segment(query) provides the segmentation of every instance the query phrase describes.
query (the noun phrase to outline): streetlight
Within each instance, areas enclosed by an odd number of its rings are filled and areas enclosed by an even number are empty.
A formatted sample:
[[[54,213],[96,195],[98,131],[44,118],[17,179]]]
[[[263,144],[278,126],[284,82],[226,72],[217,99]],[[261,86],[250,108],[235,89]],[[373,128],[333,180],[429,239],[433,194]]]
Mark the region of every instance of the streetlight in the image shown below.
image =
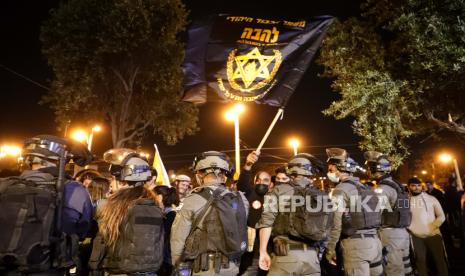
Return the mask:
[[[88,146],[88,150],[91,151],[92,145],[93,140],[94,132],[100,132],[102,129],[100,125],[94,125],[96,126],[92,127],[91,132],[88,138],[87,142]]]
[[[16,158],[20,156],[22,151],[21,147],[14,145],[4,145],[0,147],[0,158],[7,157],[14,157]]]
[[[76,129],[78,130],[74,130],[71,134],[71,138],[81,143],[84,143],[88,141],[88,137],[87,132],[81,129]]]
[[[459,170],[457,159],[450,154],[448,153],[443,153],[439,155],[439,160],[444,163],[448,163],[451,161],[453,162],[456,178],[458,189],[458,191],[462,191],[463,190],[463,186]]]
[[[427,171],[426,170],[422,170],[421,173],[422,175],[426,175],[427,173]]]
[[[295,139],[297,138],[293,138],[289,140],[289,144],[293,149],[294,155],[297,155],[298,151],[298,148],[300,144],[299,140]]]
[[[444,163],[449,163],[453,158],[451,157],[453,156],[447,153],[443,153],[439,155],[439,160]]]
[[[237,103],[239,104],[235,104],[233,108],[225,112],[225,117],[228,121],[232,121],[234,122],[235,130],[235,162],[236,172],[234,176],[235,180],[236,178],[237,180],[240,173],[240,150],[239,129],[239,115],[245,111],[245,107],[243,104]]]

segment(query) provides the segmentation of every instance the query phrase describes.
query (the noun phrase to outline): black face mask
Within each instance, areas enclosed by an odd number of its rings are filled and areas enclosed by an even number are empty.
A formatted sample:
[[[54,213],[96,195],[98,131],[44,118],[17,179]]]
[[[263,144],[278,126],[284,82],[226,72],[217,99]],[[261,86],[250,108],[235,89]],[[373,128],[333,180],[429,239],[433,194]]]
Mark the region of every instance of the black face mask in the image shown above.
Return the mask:
[[[255,184],[255,191],[258,195],[263,196],[267,193],[269,189],[269,185],[263,184]]]

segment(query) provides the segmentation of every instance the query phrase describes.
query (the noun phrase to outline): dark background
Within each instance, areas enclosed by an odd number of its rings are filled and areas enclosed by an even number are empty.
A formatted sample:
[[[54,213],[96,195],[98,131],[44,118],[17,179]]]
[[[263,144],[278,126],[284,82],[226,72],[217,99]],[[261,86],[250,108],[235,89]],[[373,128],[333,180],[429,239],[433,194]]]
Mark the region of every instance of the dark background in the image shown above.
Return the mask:
[[[1,29],[0,84],[1,105],[0,112],[0,143],[20,143],[24,138],[45,133],[61,135],[57,130],[52,109],[38,103],[47,90],[39,85],[49,86],[54,76],[41,53],[39,37],[41,22],[47,19],[52,8],[58,7],[60,1],[6,0],[0,10]],[[283,120],[279,121],[265,145],[264,153],[273,155],[277,158],[261,159],[267,162],[282,162],[292,154],[287,142],[290,136],[300,137],[303,146],[301,150],[325,158],[324,150],[326,146],[339,146],[347,148],[355,159],[362,163],[362,157],[356,145],[360,139],[352,133],[351,125],[352,119],[338,121],[331,117],[325,117],[321,111],[328,107],[339,95],[330,88],[331,81],[318,76],[322,71],[321,67],[312,63],[290,101],[285,111]],[[189,164],[194,154],[206,150],[232,150],[234,146],[234,125],[225,121],[223,115],[228,105],[212,103],[201,106],[199,121],[200,131],[193,136],[187,137],[174,146],[169,146],[158,136],[148,134],[144,139],[142,147],[146,152],[153,153],[152,143],[157,143],[165,163],[168,169],[175,169]],[[266,15],[272,17],[300,18],[312,15],[332,15],[340,19],[359,15],[359,1],[272,1],[185,1],[191,19],[214,12]],[[277,109],[268,106],[248,105],[246,112],[241,119],[241,138],[243,146],[256,147],[263,136]],[[94,136],[93,150],[99,155],[112,146],[108,127],[103,130]],[[419,145],[424,136],[412,141],[415,152],[410,161],[414,160],[416,155],[432,148],[437,148],[443,144],[430,139]],[[451,148],[463,148],[459,141],[453,137],[447,143]],[[8,68],[40,84],[35,84],[11,72]],[[80,125],[74,122],[71,129]]]

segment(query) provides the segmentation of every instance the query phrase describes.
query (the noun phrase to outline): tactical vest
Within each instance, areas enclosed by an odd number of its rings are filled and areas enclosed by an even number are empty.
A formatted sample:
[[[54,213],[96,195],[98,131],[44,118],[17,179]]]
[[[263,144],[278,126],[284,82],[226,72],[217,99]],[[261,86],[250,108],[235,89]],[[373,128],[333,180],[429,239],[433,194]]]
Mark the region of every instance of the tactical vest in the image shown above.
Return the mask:
[[[278,212],[278,213],[275,219],[272,229],[272,236],[287,235],[298,235],[298,234],[291,226],[291,216],[290,218],[291,213],[289,212]],[[286,189],[293,190],[295,186],[288,183],[284,183],[280,185],[280,189]],[[278,195],[277,202],[277,209],[280,205],[280,200],[282,200]]]
[[[40,272],[49,270],[53,268],[67,267],[73,265],[77,258],[78,239],[77,235],[66,235],[56,228],[57,209],[61,208],[57,199],[56,179],[51,178],[49,182],[34,182],[26,178],[12,177],[0,180],[0,226],[1,230],[0,239],[0,267],[16,269],[22,272]]]
[[[186,240],[185,249],[183,257],[186,260],[194,260],[201,254],[209,252],[220,252],[231,260],[238,259],[245,251],[247,247],[247,217],[245,207],[240,193],[235,191],[230,191],[220,187],[214,190],[207,187],[197,192],[200,196],[204,197],[207,201],[194,221],[189,235]]]
[[[329,231],[332,227],[333,219],[333,213],[331,209],[331,200],[328,194],[312,187],[303,188],[299,187],[295,187],[294,195],[302,196],[305,200],[305,204],[296,208],[295,212],[291,212],[291,223],[296,232],[302,237],[307,240],[314,241],[319,241],[324,240],[328,237]]]
[[[351,236],[356,233],[357,230],[370,229],[378,228],[381,224],[381,211],[378,207],[379,198],[369,187],[363,186],[359,183],[354,182],[350,180],[343,183],[348,183],[354,185],[357,190],[358,198],[351,198],[349,201],[349,206],[345,207],[349,209],[342,215],[342,234],[346,236]],[[367,202],[363,205],[361,205],[361,202]],[[369,208],[364,208],[364,205],[368,207]],[[355,208],[352,206],[357,206]]]
[[[106,255],[103,260],[102,268],[107,272],[111,274],[124,274],[148,272],[156,272],[161,266],[163,259],[163,244],[164,240],[163,219],[163,211],[150,200],[144,199],[139,202],[129,210],[128,214],[120,226],[121,234],[118,239],[114,250],[107,249]],[[98,254],[102,252],[92,252],[92,255]],[[101,242],[98,238],[94,243]],[[96,259],[95,256],[91,256],[92,260]]]
[[[397,198],[396,202],[392,208],[392,212],[388,210],[383,210],[382,217],[382,227],[391,227],[400,228],[407,227],[410,225],[412,217],[410,210],[409,200],[409,196],[405,190],[401,188],[400,184],[392,180],[384,179],[380,181],[380,184],[389,186],[393,188],[397,193]]]
[[[332,226],[333,220],[333,213],[331,209],[331,200],[327,194],[315,188],[311,187],[303,188],[297,185],[286,184],[292,187],[293,191],[293,196],[300,196],[302,200],[304,200],[303,206],[296,206],[295,211],[291,209],[290,212],[279,212],[274,222],[272,232],[273,236],[284,235],[289,236],[310,242],[319,241],[326,239]],[[328,209],[324,209],[325,205]]]

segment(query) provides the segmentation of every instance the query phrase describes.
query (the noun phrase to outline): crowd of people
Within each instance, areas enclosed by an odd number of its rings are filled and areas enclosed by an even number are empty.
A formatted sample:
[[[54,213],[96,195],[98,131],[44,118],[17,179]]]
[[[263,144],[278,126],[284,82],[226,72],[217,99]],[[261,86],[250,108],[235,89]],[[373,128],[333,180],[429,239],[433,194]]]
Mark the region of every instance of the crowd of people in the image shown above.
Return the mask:
[[[451,212],[454,202],[445,200],[446,195],[453,194],[460,203],[459,191],[453,189],[454,177],[445,195],[429,181],[425,183],[415,177],[402,184],[393,178],[390,157],[375,151],[366,152],[363,167],[354,161],[343,148],[327,148],[327,160],[323,161],[308,153],[299,153],[274,171],[254,171],[254,165],[259,162],[260,152],[250,152],[237,180],[233,182],[234,168],[227,155],[216,151],[207,151],[196,157],[192,166],[195,182],[187,175],[177,175],[172,185],[156,185],[157,171],[135,150],[120,148],[106,151],[102,159],[109,165],[108,173],[86,168],[92,159],[86,147],[66,139],[48,135],[40,135],[26,141],[23,153],[28,168],[19,175],[0,179],[0,226],[0,275],[302,275],[449,275],[449,267],[444,243],[452,236],[462,238],[461,213]],[[67,173],[64,166],[71,161],[85,169],[72,176]],[[317,177],[325,175],[332,184],[330,188],[323,187]]]

